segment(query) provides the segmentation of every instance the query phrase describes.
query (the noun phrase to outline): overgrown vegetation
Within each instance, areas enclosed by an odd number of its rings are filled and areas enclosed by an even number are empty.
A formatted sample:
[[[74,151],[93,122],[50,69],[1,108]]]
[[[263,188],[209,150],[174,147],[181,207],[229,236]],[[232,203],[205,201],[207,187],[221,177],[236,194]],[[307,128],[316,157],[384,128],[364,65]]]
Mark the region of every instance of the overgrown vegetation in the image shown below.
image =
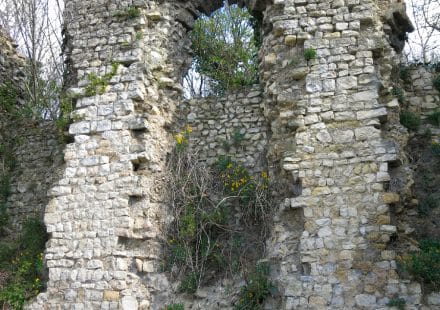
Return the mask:
[[[422,240],[420,243],[420,251],[408,255],[403,258],[403,265],[406,270],[415,277],[418,281],[422,282],[427,285],[432,287],[437,291],[440,287],[440,240]]]
[[[263,303],[270,295],[274,296],[276,292],[276,288],[273,283],[269,279],[269,265],[266,263],[259,263],[253,272],[249,274],[246,285],[242,287],[239,296],[239,300],[237,304],[234,308],[236,310],[259,310],[263,309]]]
[[[209,17],[202,17],[197,20],[190,36],[194,53],[194,67],[196,72],[200,75],[201,83],[206,85],[199,85],[204,89],[205,95],[220,95],[227,91],[256,83],[258,76],[257,45],[259,36],[254,35],[254,31],[253,27],[255,23],[247,9],[238,7],[237,5],[228,5],[225,1],[225,7],[215,12]],[[196,93],[193,81],[189,81],[187,76],[187,85],[194,86],[191,92]]]
[[[428,124],[429,123],[435,126],[440,126],[440,111],[437,111],[432,113],[427,117]]]
[[[440,207],[440,193],[434,193],[430,194],[426,197],[422,199],[419,205],[418,211],[420,216],[428,216],[431,212],[431,210]]]
[[[433,79],[433,85],[435,89],[439,92],[440,92],[440,74],[436,74],[438,75]]]
[[[399,310],[404,310],[405,308],[406,303],[405,299],[397,297],[392,298],[387,304],[388,307],[395,307]]]
[[[134,19],[140,17],[142,12],[140,8],[134,6],[130,6],[122,10],[117,11],[112,15],[119,18],[131,19]]]
[[[184,304],[180,303],[176,303],[174,304],[173,304],[166,306],[165,310],[184,310]]]
[[[23,309],[24,303],[31,298],[37,295],[44,288],[43,271],[43,251],[48,237],[44,226],[38,219],[29,219],[24,223],[21,237],[18,242],[8,242],[2,241],[0,244],[0,274],[3,278],[0,282],[0,304],[4,310],[11,308],[17,310]]]
[[[400,103],[404,103],[405,101],[405,94],[403,89],[397,86],[394,86],[391,92],[393,96],[397,98]]]
[[[115,62],[114,61],[111,65],[111,71],[100,77],[95,73],[92,73],[88,74],[87,78],[89,82],[85,89],[85,96],[90,97],[90,96],[94,96],[98,94],[100,95],[104,94],[111,79],[116,75],[119,64]]]
[[[317,51],[313,48],[306,48],[304,51],[304,58],[306,61],[310,61],[310,60],[318,58],[317,57]]]
[[[415,131],[417,131],[421,124],[421,121],[419,116],[412,112],[408,111],[402,111],[400,114],[400,123],[405,127],[410,130]]]
[[[269,199],[267,173],[263,173],[257,177],[252,176],[248,170],[228,157],[220,157],[216,167],[209,167],[199,162],[196,157],[188,148],[188,141],[191,130],[188,126],[184,131],[176,135],[176,149],[169,161],[169,178],[171,209],[173,220],[169,226],[168,243],[169,255],[163,267],[180,281],[179,291],[187,293],[195,293],[200,286],[208,283],[220,275],[241,273],[257,260],[262,251],[270,222],[271,206]],[[260,276],[262,271],[257,267]]]

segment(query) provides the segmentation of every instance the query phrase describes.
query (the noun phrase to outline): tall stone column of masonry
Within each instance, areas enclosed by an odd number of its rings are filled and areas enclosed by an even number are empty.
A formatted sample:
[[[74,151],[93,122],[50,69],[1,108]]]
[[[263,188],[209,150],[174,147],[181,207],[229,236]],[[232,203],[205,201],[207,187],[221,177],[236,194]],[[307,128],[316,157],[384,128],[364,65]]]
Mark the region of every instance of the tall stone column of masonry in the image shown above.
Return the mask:
[[[265,11],[264,24],[273,30],[265,36],[262,51],[262,77],[267,97],[266,114],[271,124],[271,136],[269,140],[269,163],[275,176],[289,181],[283,194],[286,199],[275,221],[276,228],[269,244],[270,259],[280,267],[276,271],[280,290],[283,296],[283,309],[371,309],[386,308],[386,303],[396,295],[407,299],[407,305],[418,307],[421,301],[419,284],[401,282],[396,272],[395,252],[386,250],[387,243],[397,228],[390,223],[389,205],[397,201],[398,196],[385,190],[389,180],[388,163],[397,159],[394,143],[383,138],[381,128],[387,117],[387,108],[380,99],[381,76],[374,58],[380,56],[383,50],[390,50],[374,1],[368,0],[275,0]],[[306,50],[311,57],[316,50],[317,58],[306,61],[304,54]]]
[[[170,149],[170,135],[164,127],[169,126],[176,101],[180,98],[181,88],[179,83],[186,54],[185,28],[173,17],[181,11],[178,3],[159,1],[144,1],[68,0],[66,4],[66,33],[70,49],[67,53],[79,81],[69,92],[78,98],[69,131],[75,140],[66,146],[65,153],[66,169],[63,177],[50,192],[52,199],[46,209],[45,220],[50,237],[45,256],[49,274],[46,293],[40,294],[29,309],[157,309],[163,307],[168,285],[165,276],[158,273],[161,262],[161,228],[166,208],[162,195],[164,187],[160,177],[165,165],[166,156]]]

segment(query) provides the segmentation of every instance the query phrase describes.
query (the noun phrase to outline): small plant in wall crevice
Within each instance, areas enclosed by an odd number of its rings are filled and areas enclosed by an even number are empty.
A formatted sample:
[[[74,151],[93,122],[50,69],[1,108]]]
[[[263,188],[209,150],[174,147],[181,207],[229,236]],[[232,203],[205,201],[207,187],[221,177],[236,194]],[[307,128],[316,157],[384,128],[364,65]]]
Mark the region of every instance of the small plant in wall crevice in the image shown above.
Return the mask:
[[[312,48],[306,48],[304,51],[304,59],[308,62],[313,59],[316,59],[317,57],[317,53],[316,49]]]

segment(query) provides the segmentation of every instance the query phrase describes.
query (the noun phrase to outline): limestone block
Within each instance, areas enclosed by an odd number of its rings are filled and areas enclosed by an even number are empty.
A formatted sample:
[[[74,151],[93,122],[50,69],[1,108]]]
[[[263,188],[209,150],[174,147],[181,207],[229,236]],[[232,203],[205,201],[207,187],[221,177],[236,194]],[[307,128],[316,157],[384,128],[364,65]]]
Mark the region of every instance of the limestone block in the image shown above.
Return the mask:
[[[70,125],[69,130],[69,134],[73,135],[82,134],[86,134],[90,133],[90,122],[85,121],[81,121],[83,122],[74,123]]]
[[[271,66],[276,64],[277,58],[276,54],[272,53],[267,55],[264,57],[264,64],[267,66]]]
[[[387,115],[387,111],[386,108],[380,108],[371,110],[364,111],[360,111],[356,113],[356,116],[358,120],[361,120],[370,118],[374,118],[383,116]]]
[[[332,133],[332,135],[333,141],[336,143],[342,143],[340,144],[353,142],[354,138],[354,132],[351,130],[337,130]]]
[[[389,204],[396,203],[400,201],[400,197],[397,193],[393,193],[389,192],[390,193],[384,193],[382,197],[382,199],[385,204]]]
[[[122,310],[138,310],[138,302],[135,297],[131,296],[124,296],[121,301]]]
[[[120,293],[117,291],[105,290],[103,296],[104,300],[111,301],[118,301],[120,298]]]
[[[150,11],[152,12],[147,12],[146,15],[147,18],[153,21],[157,21],[161,20],[162,16],[161,12],[157,11]]]
[[[344,77],[341,77],[336,80],[336,86],[338,90],[345,90],[355,88],[357,85],[357,78],[354,76],[348,76]]]
[[[287,46],[295,46],[297,41],[297,39],[296,35],[288,35],[286,36],[284,41]]]
[[[371,307],[375,306],[376,302],[376,296],[367,294],[361,294],[355,296],[356,303],[358,306],[365,307]]]

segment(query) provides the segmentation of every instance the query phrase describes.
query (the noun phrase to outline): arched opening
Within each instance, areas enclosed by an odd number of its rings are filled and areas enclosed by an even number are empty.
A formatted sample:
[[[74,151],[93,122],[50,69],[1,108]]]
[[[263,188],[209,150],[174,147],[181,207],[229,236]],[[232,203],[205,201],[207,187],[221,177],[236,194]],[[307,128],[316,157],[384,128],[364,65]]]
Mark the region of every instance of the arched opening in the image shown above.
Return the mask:
[[[222,7],[215,11],[210,15],[203,15],[199,17],[189,35],[193,54],[193,60],[189,69],[183,78],[184,92],[186,98],[205,97],[213,95],[221,95],[258,82],[258,50],[261,44],[259,26],[259,21],[253,17],[246,7],[242,7],[225,0]]]

